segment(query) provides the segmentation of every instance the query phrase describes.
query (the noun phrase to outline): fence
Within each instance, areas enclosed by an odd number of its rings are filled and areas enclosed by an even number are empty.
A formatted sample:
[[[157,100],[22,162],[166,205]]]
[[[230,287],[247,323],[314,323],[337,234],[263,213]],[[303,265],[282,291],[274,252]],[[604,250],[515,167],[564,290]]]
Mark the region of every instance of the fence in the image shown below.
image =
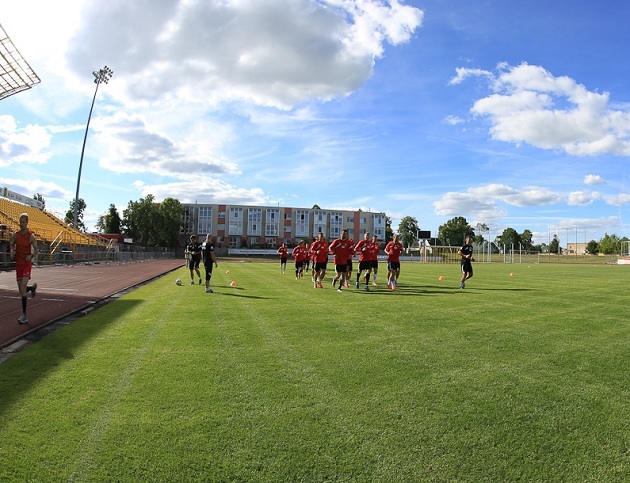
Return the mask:
[[[505,263],[509,264],[566,263],[605,264],[615,263],[620,259],[620,255],[596,255],[568,253],[562,254],[531,252],[520,250],[512,250],[510,246],[485,245],[481,246],[474,246],[474,258],[477,263]],[[460,246],[431,246],[420,250],[416,249],[409,252],[407,260],[416,261],[422,263],[459,263],[461,258],[457,253]]]

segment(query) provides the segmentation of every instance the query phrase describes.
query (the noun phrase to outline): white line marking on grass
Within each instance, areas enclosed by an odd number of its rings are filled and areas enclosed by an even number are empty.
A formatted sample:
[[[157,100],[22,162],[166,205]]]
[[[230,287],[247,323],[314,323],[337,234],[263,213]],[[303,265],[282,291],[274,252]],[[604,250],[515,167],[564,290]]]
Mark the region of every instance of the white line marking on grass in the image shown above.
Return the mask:
[[[84,449],[75,461],[75,469],[67,481],[90,481],[90,475],[94,462],[94,456],[98,454],[101,443],[110,426],[117,408],[123,396],[129,389],[136,373],[152,345],[154,340],[170,317],[173,309],[178,304],[170,304],[169,308],[157,322],[143,344],[136,353],[112,390],[109,400],[103,404],[103,410],[95,420],[87,440],[80,446]]]

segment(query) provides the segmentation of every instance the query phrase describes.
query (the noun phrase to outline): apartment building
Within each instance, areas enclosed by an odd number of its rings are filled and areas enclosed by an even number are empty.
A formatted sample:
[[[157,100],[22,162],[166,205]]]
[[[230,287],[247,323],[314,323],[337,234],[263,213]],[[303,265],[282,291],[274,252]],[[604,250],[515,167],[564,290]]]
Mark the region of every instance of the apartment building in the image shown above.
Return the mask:
[[[309,208],[254,206],[211,204],[183,204],[184,210],[181,227],[181,243],[185,243],[192,233],[202,238],[209,233],[216,238],[216,246],[226,248],[273,248],[285,243],[292,247],[302,238],[308,242],[319,233],[323,233],[329,241],[339,237],[342,229],[348,229],[350,239],[357,241],[362,239],[366,231],[377,236],[380,241],[385,241],[386,214],[384,212],[346,211]]]

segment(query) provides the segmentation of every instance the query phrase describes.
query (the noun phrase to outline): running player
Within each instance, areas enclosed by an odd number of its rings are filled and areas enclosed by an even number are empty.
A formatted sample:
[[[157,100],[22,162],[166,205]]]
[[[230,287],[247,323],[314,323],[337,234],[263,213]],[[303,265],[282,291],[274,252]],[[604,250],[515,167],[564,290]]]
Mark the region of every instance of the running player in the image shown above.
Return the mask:
[[[391,290],[396,290],[398,286],[398,279],[400,272],[400,255],[403,251],[403,247],[399,240],[399,235],[395,234],[392,241],[387,244],[385,248],[385,252],[388,256],[388,272],[387,276],[388,278],[387,282],[388,286]]]
[[[337,281],[339,281],[338,293],[342,291],[342,287],[347,285],[347,275],[348,259],[351,259],[352,243],[348,238],[348,231],[344,229],[341,233],[341,237],[333,241],[330,245],[329,252],[334,255],[335,272],[336,273],[332,281],[332,288],[336,286]]]
[[[28,282],[31,278],[32,266],[37,261],[38,251],[36,236],[28,230],[29,217],[27,213],[22,213],[19,218],[20,230],[11,235],[10,244],[10,259],[16,263],[16,278],[22,305],[22,313],[18,321],[19,325],[28,323],[28,319],[26,315],[27,299],[27,293],[30,292],[32,297],[36,297],[37,282],[28,287]]]

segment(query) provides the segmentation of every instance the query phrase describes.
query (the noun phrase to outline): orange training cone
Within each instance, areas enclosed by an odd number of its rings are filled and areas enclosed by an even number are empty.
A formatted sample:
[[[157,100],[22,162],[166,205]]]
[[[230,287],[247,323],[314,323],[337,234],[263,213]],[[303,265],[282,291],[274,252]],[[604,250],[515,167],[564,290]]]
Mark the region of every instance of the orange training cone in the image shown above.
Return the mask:
[[[229,268],[228,271],[227,269],[225,273],[227,274],[231,273],[230,272]]]
[[[230,286],[235,287],[237,286],[237,283],[234,281],[233,280],[230,284]]]
[[[439,279],[441,281],[445,279],[445,277],[444,276],[440,276]]]
[[[510,275],[511,277],[515,275],[514,272],[511,272]]]

